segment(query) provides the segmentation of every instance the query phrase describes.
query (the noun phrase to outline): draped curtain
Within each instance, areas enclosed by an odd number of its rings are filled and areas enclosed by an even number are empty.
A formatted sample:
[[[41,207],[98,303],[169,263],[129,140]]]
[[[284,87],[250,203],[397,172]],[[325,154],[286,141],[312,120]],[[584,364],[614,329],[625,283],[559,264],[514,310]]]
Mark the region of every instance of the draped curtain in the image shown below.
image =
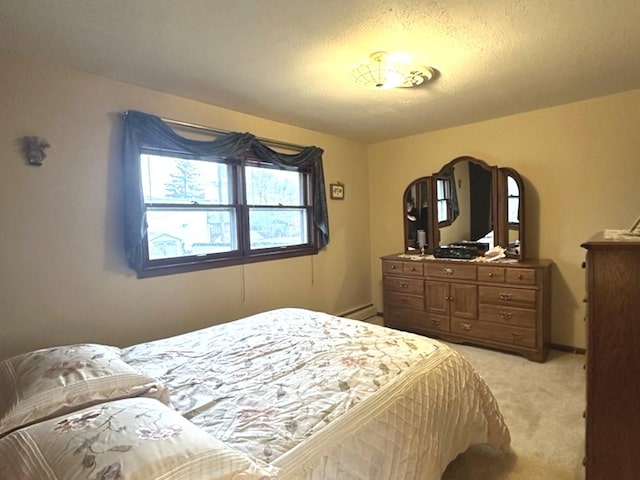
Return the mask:
[[[319,234],[319,248],[323,248],[330,242],[329,229],[322,159],[323,149],[313,146],[304,147],[299,154],[283,154],[272,149],[257,139],[253,134],[233,132],[221,135],[215,139],[206,141],[189,139],[178,134],[165,122],[159,117],[141,112],[129,110],[124,116],[124,125],[122,154],[124,173],[125,229],[125,243],[126,257],[130,267],[139,272],[142,264],[142,242],[147,230],[146,212],[142,189],[140,162],[140,154],[144,147],[179,150],[187,152],[199,157],[215,156],[224,157],[233,157],[250,150],[258,158],[272,163],[283,168],[292,167],[304,168],[311,167],[314,175],[313,223]]]

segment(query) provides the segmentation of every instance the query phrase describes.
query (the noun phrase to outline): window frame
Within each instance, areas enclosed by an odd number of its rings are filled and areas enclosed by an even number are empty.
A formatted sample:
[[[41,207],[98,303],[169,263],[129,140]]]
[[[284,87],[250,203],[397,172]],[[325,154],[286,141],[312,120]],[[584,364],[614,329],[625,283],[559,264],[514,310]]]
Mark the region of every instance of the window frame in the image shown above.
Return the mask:
[[[229,165],[231,178],[230,185],[233,189],[231,196],[232,204],[223,206],[233,208],[236,213],[236,233],[238,241],[237,249],[232,251],[189,255],[158,259],[149,259],[149,231],[145,231],[141,244],[141,265],[137,273],[139,278],[182,273],[238,265],[318,254],[318,233],[314,226],[314,169],[310,167],[281,167],[272,162],[261,159],[247,151],[242,154],[228,157],[216,156],[201,157],[184,151],[178,151],[148,147],[140,148],[137,168],[141,168],[142,155],[148,154],[169,156],[194,161],[205,161],[209,159]],[[280,208],[284,210],[297,209],[305,209],[307,243],[302,244],[256,249],[250,249],[250,234],[249,213],[252,208]],[[294,171],[301,175],[302,189],[302,205],[295,206],[273,205],[249,205],[247,199],[245,169],[248,166]],[[155,203],[153,207],[185,209],[211,208],[211,204],[200,205],[186,204],[159,204]],[[150,209],[139,186],[145,207],[145,214]]]
[[[453,211],[451,203],[452,199],[452,188],[454,188],[450,177],[438,177],[436,180],[435,196],[436,194],[436,212],[439,227],[445,227],[451,225],[453,221]],[[447,217],[443,220],[440,220],[440,205],[442,201],[446,205],[445,209]],[[439,184],[441,181],[444,188],[442,188],[443,195],[441,198]]]

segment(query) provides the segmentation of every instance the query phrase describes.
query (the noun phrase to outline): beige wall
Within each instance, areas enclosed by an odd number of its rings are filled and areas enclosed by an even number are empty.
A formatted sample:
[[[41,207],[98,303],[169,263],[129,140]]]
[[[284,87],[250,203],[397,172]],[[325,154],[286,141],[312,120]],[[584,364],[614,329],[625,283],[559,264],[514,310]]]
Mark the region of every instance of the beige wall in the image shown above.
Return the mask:
[[[434,173],[444,164],[458,156],[468,155],[483,159],[490,164],[513,167],[525,178],[527,231],[525,239],[529,256],[552,259],[555,263],[552,276],[552,340],[555,344],[585,346],[584,317],[584,273],[581,267],[585,252],[579,246],[595,232],[608,228],[627,228],[640,213],[640,91],[625,93],[405,138],[369,146],[370,195],[372,238],[371,242],[372,292],[377,309],[382,311],[380,256],[402,251],[402,192],[414,178]]]
[[[338,313],[371,303],[370,278],[368,170],[364,145],[102,78],[0,55],[0,156],[2,168],[0,179],[0,359],[36,347],[87,341],[126,345],[229,320],[271,308],[297,306]],[[345,201],[329,201],[331,243],[320,255],[139,280],[124,262],[121,220],[122,211],[119,148],[120,111],[135,109],[172,118],[228,130],[249,131],[259,136],[304,145],[314,144],[325,149],[324,162],[326,183],[341,181],[346,185]],[[43,167],[28,166],[19,151],[18,139],[25,135],[41,135],[51,144]]]

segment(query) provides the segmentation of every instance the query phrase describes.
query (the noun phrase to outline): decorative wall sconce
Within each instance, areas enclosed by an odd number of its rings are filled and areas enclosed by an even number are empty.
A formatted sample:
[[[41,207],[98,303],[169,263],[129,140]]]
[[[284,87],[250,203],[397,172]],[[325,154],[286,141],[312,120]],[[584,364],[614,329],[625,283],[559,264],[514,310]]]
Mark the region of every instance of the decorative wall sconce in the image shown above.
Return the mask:
[[[40,166],[45,158],[46,156],[45,149],[50,147],[50,145],[44,138],[36,136],[25,136],[20,139],[21,149],[22,152],[26,157],[30,165]]]

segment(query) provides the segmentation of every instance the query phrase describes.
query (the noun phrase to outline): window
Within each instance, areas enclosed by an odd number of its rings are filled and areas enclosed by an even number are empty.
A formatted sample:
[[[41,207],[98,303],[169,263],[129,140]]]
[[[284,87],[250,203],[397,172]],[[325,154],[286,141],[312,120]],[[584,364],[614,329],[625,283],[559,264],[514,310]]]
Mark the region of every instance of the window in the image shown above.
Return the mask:
[[[310,200],[311,173],[303,169],[283,170],[272,164],[244,155],[232,159],[216,158],[206,159],[148,149],[140,155],[140,167],[147,222],[147,232],[143,240],[144,250],[143,264],[147,272],[169,273],[236,264],[254,261],[317,253],[317,248],[310,230],[312,207]]]
[[[437,213],[438,223],[441,225],[449,225],[453,220],[452,206],[451,202],[452,198],[451,191],[452,193],[451,178],[437,178],[436,184],[437,204]]]
[[[313,146],[301,148],[300,153],[290,154],[279,153],[267,146],[250,133],[225,133],[212,140],[196,140],[180,136],[160,118],[140,112],[130,111],[125,115],[123,142],[125,250],[128,264],[141,277],[169,274],[290,257],[315,254],[329,243],[328,220],[322,163],[322,149]]]
[[[508,223],[512,225],[519,225],[519,210],[520,196],[518,184],[512,176],[507,176],[507,184],[508,206]]]

